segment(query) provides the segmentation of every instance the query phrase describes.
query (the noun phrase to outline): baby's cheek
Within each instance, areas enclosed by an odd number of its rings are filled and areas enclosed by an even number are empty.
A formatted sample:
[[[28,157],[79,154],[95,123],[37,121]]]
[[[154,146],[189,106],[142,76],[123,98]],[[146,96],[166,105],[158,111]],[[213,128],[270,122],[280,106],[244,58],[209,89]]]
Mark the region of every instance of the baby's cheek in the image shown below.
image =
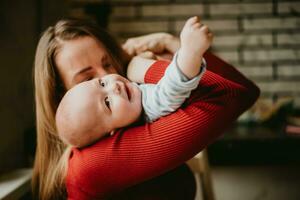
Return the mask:
[[[124,114],[127,115],[131,112],[131,108],[128,102],[124,101],[121,101],[119,105],[119,111]]]
[[[120,119],[124,125],[122,126],[126,126],[128,125],[136,120],[136,108],[133,107],[133,106],[126,102],[122,102],[122,104],[120,104],[119,115]]]
[[[128,106],[126,101],[125,101],[121,98],[119,99],[114,101],[114,114],[116,118],[123,118],[125,114],[126,117],[126,113],[130,112],[128,110]]]

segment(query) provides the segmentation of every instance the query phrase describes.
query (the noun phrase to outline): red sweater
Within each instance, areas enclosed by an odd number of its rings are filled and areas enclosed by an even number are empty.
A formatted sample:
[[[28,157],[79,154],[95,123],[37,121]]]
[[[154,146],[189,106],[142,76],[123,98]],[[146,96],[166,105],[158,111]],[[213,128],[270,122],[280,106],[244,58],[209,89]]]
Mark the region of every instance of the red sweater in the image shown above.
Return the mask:
[[[69,162],[66,184],[68,199],[76,199],[80,200],[93,199],[103,199],[111,197],[115,194],[123,190],[138,184],[142,186],[145,181],[161,175],[177,167],[192,157],[213,142],[223,133],[226,128],[234,122],[239,115],[253,104],[259,95],[259,89],[231,66],[212,54],[208,53],[205,56],[207,63],[207,71],[200,81],[199,86],[183,106],[174,113],[161,118],[153,123],[124,128],[117,132],[114,136],[104,138],[93,145],[83,149],[73,149]],[[168,63],[164,61],[157,61],[150,67],[145,76],[145,83],[157,83],[163,75]]]

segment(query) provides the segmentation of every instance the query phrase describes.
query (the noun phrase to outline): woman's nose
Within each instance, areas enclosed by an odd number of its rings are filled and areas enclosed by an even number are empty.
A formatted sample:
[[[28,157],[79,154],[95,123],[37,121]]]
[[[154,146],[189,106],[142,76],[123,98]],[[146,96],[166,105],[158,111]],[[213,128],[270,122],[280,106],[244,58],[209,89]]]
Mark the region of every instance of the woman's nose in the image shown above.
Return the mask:
[[[100,78],[108,74],[107,72],[102,69],[99,69],[95,70],[95,75],[93,76]]]

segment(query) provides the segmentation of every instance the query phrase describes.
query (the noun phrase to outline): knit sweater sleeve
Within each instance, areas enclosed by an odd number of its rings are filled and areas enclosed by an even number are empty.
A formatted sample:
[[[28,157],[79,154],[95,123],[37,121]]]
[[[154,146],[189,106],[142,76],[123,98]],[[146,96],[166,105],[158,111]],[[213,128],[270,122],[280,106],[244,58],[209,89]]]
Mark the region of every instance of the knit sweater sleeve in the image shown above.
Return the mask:
[[[186,103],[175,112],[167,116],[162,117],[153,123],[124,128],[111,137],[107,137],[102,139],[93,145],[83,149],[73,149],[69,162],[66,184],[69,199],[101,199],[109,197],[127,188],[145,181],[162,174],[176,167],[191,158],[208,145],[217,139],[232,122],[244,111],[252,105],[258,96],[259,92],[258,88],[251,82],[225,62],[216,57],[212,54],[208,54],[206,58],[207,64],[207,70],[200,83],[201,87],[197,88]],[[156,61],[147,72],[144,80],[149,83],[156,83],[163,75],[165,70],[169,63],[164,61]],[[213,66],[215,64],[221,65],[217,67]]]
[[[142,102],[144,114],[144,117],[147,122],[152,122],[163,116],[167,115],[173,112],[179,108],[190,95],[192,91],[198,86],[200,80],[204,73],[206,69],[206,63],[204,59],[199,67],[199,73],[194,77],[190,79],[181,71],[177,63],[177,52],[168,66],[162,78],[155,84],[144,84],[138,85],[142,93]]]

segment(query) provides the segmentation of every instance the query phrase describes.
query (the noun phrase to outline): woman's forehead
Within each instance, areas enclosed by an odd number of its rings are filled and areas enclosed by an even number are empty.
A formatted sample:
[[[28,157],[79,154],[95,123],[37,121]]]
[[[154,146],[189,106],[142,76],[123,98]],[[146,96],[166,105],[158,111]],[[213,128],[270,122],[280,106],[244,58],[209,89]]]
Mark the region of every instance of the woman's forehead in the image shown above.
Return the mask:
[[[81,37],[76,39],[64,42],[63,43],[60,51],[58,52],[57,57],[57,62],[63,62],[61,63],[76,61],[80,61],[82,62],[87,61],[90,59],[96,58],[99,59],[99,57],[106,57],[107,55],[107,51],[101,43],[96,41],[94,38],[90,37]],[[72,63],[73,65],[76,63]]]
[[[71,82],[75,77],[88,71],[92,69],[93,67],[102,65],[102,63],[109,59],[109,55],[103,45],[95,40],[94,38],[90,37],[82,37],[69,41],[63,42],[62,47],[58,53],[55,59],[58,70],[62,79],[66,82]]]

